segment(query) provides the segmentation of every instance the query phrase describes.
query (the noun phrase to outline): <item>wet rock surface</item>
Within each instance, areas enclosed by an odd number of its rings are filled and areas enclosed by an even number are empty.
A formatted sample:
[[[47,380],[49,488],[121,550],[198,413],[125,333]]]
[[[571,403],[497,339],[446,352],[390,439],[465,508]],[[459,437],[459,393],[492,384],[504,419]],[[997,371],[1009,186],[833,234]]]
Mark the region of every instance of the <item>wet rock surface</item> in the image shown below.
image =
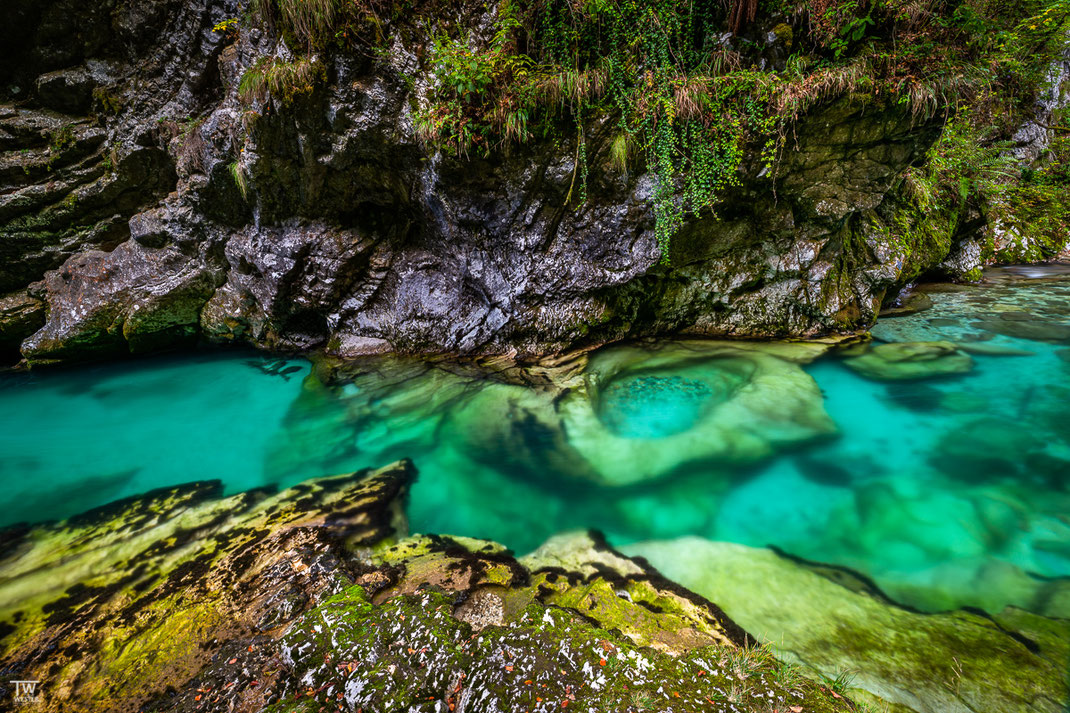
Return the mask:
[[[810,335],[863,328],[871,322],[887,290],[905,280],[904,257],[866,226],[894,220],[899,177],[934,141],[938,129],[895,107],[877,109],[834,97],[799,120],[773,182],[749,168],[720,217],[688,222],[674,241],[670,267],[660,263],[649,202],[653,178],[642,171],[623,177],[608,168],[608,124],[590,128],[588,202],[565,205],[575,168],[570,142],[545,141],[488,159],[461,160],[429,155],[415,135],[410,105],[426,90],[428,37],[419,29],[401,32],[388,58],[375,63],[358,56],[323,56],[327,81],[312,94],[246,122],[249,110],[236,99],[238,79],[258,59],[288,50],[257,28],[243,28],[237,39],[211,27],[239,12],[231,0],[189,4],[162,0],[145,5],[120,1],[111,24],[60,1],[14,13],[12,55],[0,77],[18,102],[0,107],[0,250],[0,292],[19,290],[43,278],[49,325],[23,349],[30,364],[170,347],[195,338],[285,348],[325,347],[342,356],[385,351],[541,355],[579,345],[678,331],[703,335],[765,336]],[[189,274],[210,275],[203,289],[182,293],[176,316],[161,304],[145,340],[140,329],[100,328],[100,313],[120,314],[134,292],[163,296]],[[87,280],[98,279],[95,250],[107,251],[111,286],[93,297],[90,310],[74,308]],[[493,11],[467,2],[459,11],[477,26]],[[55,38],[78,25],[85,42],[63,47]],[[945,258],[936,252],[913,257],[916,268]],[[162,269],[149,274],[140,266],[147,258]]]
[[[9,354],[17,353],[23,341],[43,326],[45,319],[45,304],[27,291],[19,291],[0,297],[0,350]]]

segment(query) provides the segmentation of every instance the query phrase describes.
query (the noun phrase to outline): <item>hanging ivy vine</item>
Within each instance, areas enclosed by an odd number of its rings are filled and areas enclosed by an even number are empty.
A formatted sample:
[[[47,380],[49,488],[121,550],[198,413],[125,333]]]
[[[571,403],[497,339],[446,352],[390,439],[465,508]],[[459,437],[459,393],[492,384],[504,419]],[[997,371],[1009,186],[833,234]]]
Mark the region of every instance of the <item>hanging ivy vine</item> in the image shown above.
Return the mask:
[[[724,189],[738,182],[746,142],[773,129],[770,74],[737,69],[733,51],[717,42],[725,17],[714,3],[673,0],[588,0],[582,4],[564,0],[542,0],[532,3],[505,2],[500,6],[497,33],[489,46],[479,47],[465,35],[438,34],[432,55],[438,87],[433,103],[422,112],[419,125],[424,138],[440,148],[462,156],[474,151],[488,154],[505,141],[526,141],[535,135],[558,135],[561,122],[575,123],[575,175],[567,198],[581,204],[586,198],[588,148],[584,123],[592,117],[612,117],[617,135],[613,141],[614,162],[624,171],[636,159],[643,161],[655,178],[653,205],[656,239],[667,262],[669,242],[687,215],[713,209]]]

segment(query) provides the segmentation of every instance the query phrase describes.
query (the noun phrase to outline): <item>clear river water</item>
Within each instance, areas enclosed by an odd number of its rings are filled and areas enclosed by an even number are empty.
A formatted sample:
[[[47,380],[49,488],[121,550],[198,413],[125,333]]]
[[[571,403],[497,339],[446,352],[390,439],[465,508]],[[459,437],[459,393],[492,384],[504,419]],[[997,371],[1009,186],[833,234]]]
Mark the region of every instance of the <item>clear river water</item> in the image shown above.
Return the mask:
[[[926,311],[883,319],[873,330],[876,348],[685,341],[610,347],[578,361],[528,371],[381,358],[326,373],[302,359],[281,359],[239,351],[200,352],[64,370],[0,374],[0,524],[62,518],[115,499],[180,482],[219,478],[230,492],[412,459],[421,473],[409,506],[410,530],[495,539],[522,554],[564,529],[597,528],[615,545],[692,536],[781,549],[798,557],[847,566],[867,575],[897,600],[929,611],[970,604],[993,612],[1011,603],[1028,608],[1032,583],[1070,576],[1070,271],[1056,266],[993,271],[985,285],[929,288],[920,299],[933,301]],[[938,346],[887,350],[878,345],[938,341]]]

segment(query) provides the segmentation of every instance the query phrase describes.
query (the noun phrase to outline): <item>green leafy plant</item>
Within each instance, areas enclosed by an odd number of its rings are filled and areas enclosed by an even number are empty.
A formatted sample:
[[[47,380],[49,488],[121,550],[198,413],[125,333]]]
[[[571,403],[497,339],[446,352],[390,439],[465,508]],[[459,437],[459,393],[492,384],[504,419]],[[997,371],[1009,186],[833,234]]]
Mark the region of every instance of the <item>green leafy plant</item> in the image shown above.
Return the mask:
[[[112,115],[118,114],[123,109],[123,101],[120,96],[103,87],[95,87],[92,92],[93,101],[99,112]]]
[[[585,201],[591,172],[646,172],[652,176],[651,211],[663,261],[669,261],[672,237],[691,217],[715,217],[722,202],[744,175],[777,177],[775,164],[798,117],[825,102],[840,98],[909,112],[916,121],[949,124],[927,165],[912,168],[904,182],[905,190],[940,214],[941,233],[969,200],[998,211],[1011,197],[1031,207],[1030,226],[1054,235],[1061,212],[1042,207],[1055,190],[1046,184],[1011,179],[1002,141],[1012,134],[1047,79],[1047,68],[1066,46],[1070,0],[928,3],[911,0],[729,0],[723,3],[695,3],[688,0],[507,0],[498,4],[493,35],[474,31],[429,0],[401,4],[387,0],[251,0],[253,15],[280,33],[292,51],[308,54],[291,62],[263,57],[243,75],[238,93],[247,104],[272,98],[281,106],[310,91],[326,76],[315,56],[339,48],[364,52],[373,61],[389,60],[386,32],[423,30],[433,39],[428,50],[434,81],[430,92],[413,99],[419,135],[431,148],[459,156],[488,156],[515,143],[550,140],[571,156],[572,176],[561,192],[565,203],[578,211]],[[759,11],[780,16],[771,30],[777,44],[793,53],[783,66],[769,65],[767,49],[747,31]],[[970,116],[969,140],[955,120],[958,115]],[[967,142],[977,138],[983,151],[970,153]],[[738,35],[726,41],[725,29]]]
[[[503,3],[499,10],[497,31],[492,42],[482,47],[466,35],[441,32],[436,36],[432,57],[437,89],[432,102],[420,109],[419,126],[425,142],[461,156],[474,150],[485,155],[508,141],[522,141],[558,132],[564,124],[572,125],[573,174],[565,201],[579,205],[585,201],[591,159],[604,160],[612,170],[625,171],[630,162],[642,160],[655,176],[653,203],[656,238],[667,262],[670,240],[688,215],[712,212],[726,189],[738,183],[746,144],[760,138],[763,147],[778,123],[771,109],[776,78],[764,72],[739,69],[736,55],[729,50],[708,51],[705,40],[720,31],[718,14],[712,9],[673,0],[644,0],[628,3],[594,1],[580,4],[551,0],[540,4]],[[617,129],[606,153],[592,158],[587,132],[593,119],[610,116]],[[522,37],[528,51],[518,52]]]
[[[830,46],[836,58],[841,57],[852,43],[856,43],[863,39],[868,29],[875,24],[871,12],[861,16],[857,14],[859,10],[859,3],[855,0],[850,0],[844,3],[830,7],[826,12],[826,17],[840,25],[836,35],[830,40]]]
[[[228,41],[233,41],[237,39],[239,35],[239,21],[235,18],[231,18],[222,21],[213,26],[212,32],[222,34],[226,37]]]

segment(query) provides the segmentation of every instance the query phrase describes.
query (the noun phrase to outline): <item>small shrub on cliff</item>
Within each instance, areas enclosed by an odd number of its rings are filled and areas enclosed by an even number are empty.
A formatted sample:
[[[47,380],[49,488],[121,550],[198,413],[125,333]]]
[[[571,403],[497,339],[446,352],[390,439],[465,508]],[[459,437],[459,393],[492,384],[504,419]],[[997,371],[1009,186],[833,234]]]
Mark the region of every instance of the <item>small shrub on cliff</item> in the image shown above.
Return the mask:
[[[297,96],[312,93],[316,85],[324,76],[324,66],[314,58],[302,58],[289,62],[273,57],[261,57],[255,64],[245,71],[239,83],[238,91],[240,99],[247,104],[257,101],[264,101],[269,95],[283,104],[291,103]]]
[[[293,50],[302,50],[310,53],[330,47],[347,48],[360,36],[370,35],[377,41],[382,40],[382,25],[381,13],[405,13],[401,5],[390,0],[251,0],[249,7],[253,16],[270,29],[278,30]]]
[[[343,3],[342,0],[276,0],[276,6],[283,21],[296,37],[310,49],[316,44],[318,40],[331,34]]]
[[[237,160],[229,164],[228,169],[235,184],[242,196],[243,200],[248,200],[248,182],[240,164]]]
[[[228,42],[232,42],[238,39],[240,33],[238,20],[234,17],[217,23],[212,29],[213,33],[218,33],[224,35]]]

